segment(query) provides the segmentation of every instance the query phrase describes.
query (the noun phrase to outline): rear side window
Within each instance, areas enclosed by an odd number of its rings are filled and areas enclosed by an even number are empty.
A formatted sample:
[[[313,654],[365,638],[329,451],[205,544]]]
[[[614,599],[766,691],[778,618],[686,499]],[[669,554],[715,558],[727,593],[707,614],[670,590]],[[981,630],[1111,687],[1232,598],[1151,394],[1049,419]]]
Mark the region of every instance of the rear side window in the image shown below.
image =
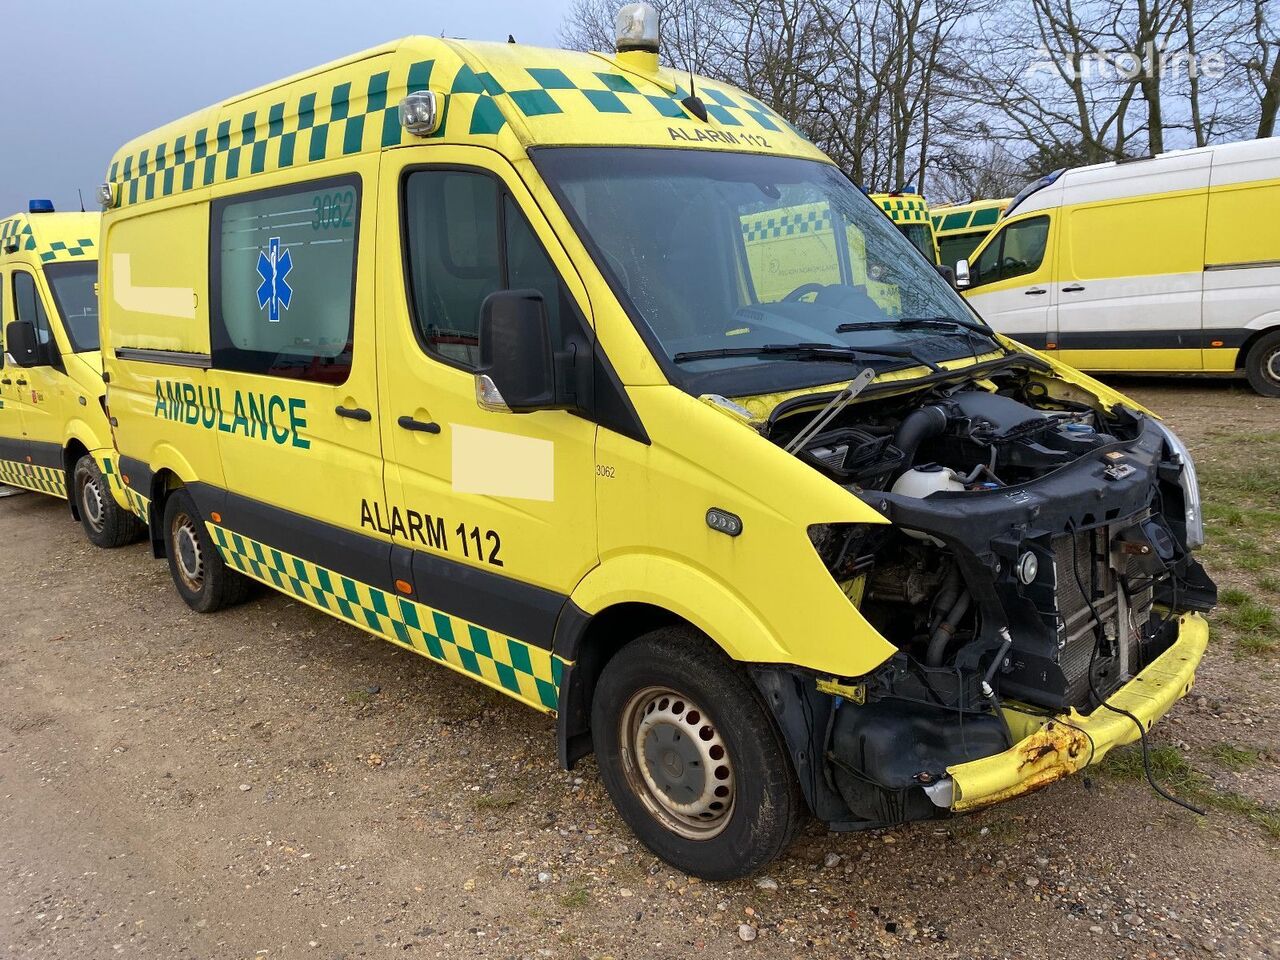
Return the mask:
[[[351,370],[355,281],[360,198],[359,179],[353,177],[302,184],[215,201],[211,212],[211,364],[216,368],[334,384],[344,383]]]
[[[407,272],[415,326],[421,343],[431,353],[457,366],[473,369],[479,360],[478,333],[480,305],[491,292],[504,289],[537,289],[542,293],[551,325],[552,343],[560,343],[561,290],[557,273],[524,216],[494,178],[479,172],[455,170],[422,170],[409,175],[404,190]]]
[[[47,346],[51,339],[49,320],[33,276],[28,273],[20,271],[13,275],[13,291],[15,318],[20,322],[26,321],[32,323],[36,331],[38,343],[43,347]]]

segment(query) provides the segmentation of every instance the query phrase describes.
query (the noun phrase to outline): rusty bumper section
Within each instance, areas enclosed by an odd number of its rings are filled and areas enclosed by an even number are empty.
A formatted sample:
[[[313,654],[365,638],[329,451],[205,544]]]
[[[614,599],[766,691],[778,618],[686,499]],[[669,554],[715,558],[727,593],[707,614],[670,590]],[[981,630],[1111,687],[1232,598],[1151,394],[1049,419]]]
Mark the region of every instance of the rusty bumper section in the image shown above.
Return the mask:
[[[1004,711],[1012,731],[1023,739],[1004,752],[947,768],[954,785],[950,809],[955,812],[968,812],[1039,789],[1100,760],[1111,748],[1138,740],[1138,730],[1129,718],[1100,706],[1088,717],[1073,710],[1050,721],[1009,708]],[[1148,729],[1192,688],[1195,672],[1208,643],[1208,624],[1198,613],[1180,616],[1178,640],[1131,681],[1107,698],[1107,702],[1136,715]]]

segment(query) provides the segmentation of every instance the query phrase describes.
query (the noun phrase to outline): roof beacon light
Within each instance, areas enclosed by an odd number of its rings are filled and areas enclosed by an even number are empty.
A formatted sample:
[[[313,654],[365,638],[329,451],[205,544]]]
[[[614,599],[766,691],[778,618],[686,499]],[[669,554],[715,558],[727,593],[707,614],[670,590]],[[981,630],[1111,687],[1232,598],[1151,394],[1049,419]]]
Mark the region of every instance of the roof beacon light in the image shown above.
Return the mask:
[[[425,137],[437,131],[440,118],[437,95],[432,91],[416,91],[409,94],[400,101],[398,109],[400,123],[410,134],[419,137]]]
[[[55,208],[51,200],[45,199],[32,199],[29,203],[29,214],[53,213]]]
[[[659,24],[657,10],[647,3],[630,3],[623,6],[618,12],[615,23],[616,49],[619,53],[638,51],[655,54],[659,51]]]

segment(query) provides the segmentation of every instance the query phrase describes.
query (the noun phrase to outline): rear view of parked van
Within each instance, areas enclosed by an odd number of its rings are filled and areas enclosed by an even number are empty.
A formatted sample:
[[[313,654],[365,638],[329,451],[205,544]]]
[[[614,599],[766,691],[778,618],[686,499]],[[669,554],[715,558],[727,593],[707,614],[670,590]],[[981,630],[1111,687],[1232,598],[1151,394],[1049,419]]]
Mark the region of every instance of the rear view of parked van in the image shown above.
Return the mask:
[[[4,349],[0,353],[0,483],[70,500],[72,516],[80,520],[89,539],[100,547],[118,546],[138,538],[140,525],[126,506],[124,487],[119,481],[109,427],[102,404],[104,394],[99,346],[97,283],[97,249],[100,214],[56,213],[47,201],[32,201],[29,212],[0,220],[0,326]]]
[[[1151,158],[1066,170],[1038,181],[1013,200],[999,227],[957,272],[970,302],[996,329],[1087,371],[1243,373],[1257,393],[1280,398],[1280,209],[1280,139],[1270,138],[1170,153]]]
[[[591,54],[412,36],[208,108],[126,144],[113,159],[104,193],[103,339],[122,475],[182,598],[197,611],[227,606],[254,579],[554,717],[560,759],[568,767],[591,752],[625,822],[664,860],[703,877],[740,877],[777,856],[809,814],[847,830],[962,813],[1040,788],[1136,739],[1192,687],[1216,593],[1192,553],[1203,539],[1194,465],[1180,440],[1132,400],[994,334],[839,167],[743,90],[659,67],[652,8],[624,8],[617,52]]]

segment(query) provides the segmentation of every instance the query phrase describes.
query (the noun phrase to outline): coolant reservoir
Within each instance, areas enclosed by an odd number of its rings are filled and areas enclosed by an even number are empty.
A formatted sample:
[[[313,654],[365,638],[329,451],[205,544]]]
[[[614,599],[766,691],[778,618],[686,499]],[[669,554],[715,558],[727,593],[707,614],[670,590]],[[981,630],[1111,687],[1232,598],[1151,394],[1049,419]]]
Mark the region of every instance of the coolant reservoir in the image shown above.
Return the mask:
[[[891,493],[916,498],[923,498],[940,491],[964,491],[965,487],[959,475],[950,468],[933,464],[922,467],[910,469],[902,474],[894,484]]]

